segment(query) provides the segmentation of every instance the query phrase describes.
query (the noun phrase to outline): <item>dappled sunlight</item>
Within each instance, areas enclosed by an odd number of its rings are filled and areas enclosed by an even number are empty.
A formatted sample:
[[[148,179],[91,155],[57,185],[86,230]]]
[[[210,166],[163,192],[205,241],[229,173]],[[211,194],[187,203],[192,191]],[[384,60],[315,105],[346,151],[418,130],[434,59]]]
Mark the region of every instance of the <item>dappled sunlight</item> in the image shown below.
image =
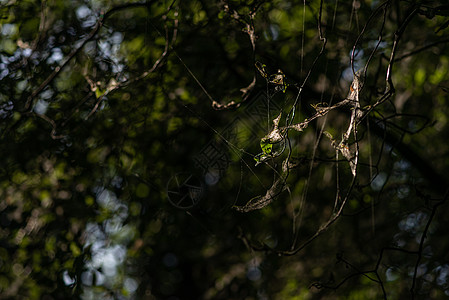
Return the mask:
[[[449,10],[445,1],[288,1],[136,1],[110,0],[36,1],[0,0],[0,299],[418,299],[442,299],[449,296],[449,277],[447,227],[448,170],[449,60]]]

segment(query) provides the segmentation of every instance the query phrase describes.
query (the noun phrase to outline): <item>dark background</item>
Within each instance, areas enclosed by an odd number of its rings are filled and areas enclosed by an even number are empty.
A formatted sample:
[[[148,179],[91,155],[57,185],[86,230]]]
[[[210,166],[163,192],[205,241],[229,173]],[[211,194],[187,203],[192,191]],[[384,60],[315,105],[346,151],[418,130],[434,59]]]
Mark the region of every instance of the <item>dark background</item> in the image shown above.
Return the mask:
[[[146,1],[4,1],[0,5],[0,299],[444,299],[449,296],[448,217],[448,94],[449,90],[448,5],[443,1]],[[358,89],[358,102],[349,96],[354,75],[358,70],[364,85]],[[282,141],[268,144],[263,138],[275,128],[282,130]],[[285,127],[303,123],[302,132]],[[350,121],[356,111],[362,117]],[[349,137],[343,136],[352,123]],[[272,122],[280,114],[279,125]],[[268,157],[255,167],[263,155]]]

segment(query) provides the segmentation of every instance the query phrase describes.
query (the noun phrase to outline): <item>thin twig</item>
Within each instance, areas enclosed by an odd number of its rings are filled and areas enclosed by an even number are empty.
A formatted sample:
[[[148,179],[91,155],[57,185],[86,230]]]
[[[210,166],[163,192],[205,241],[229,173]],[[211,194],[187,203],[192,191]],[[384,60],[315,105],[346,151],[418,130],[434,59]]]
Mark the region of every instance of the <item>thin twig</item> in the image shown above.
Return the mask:
[[[417,278],[418,268],[422,257],[424,245],[425,240],[426,240],[429,229],[435,215],[438,207],[444,203],[447,199],[449,194],[449,189],[443,200],[440,201],[433,206],[431,213],[424,229],[420,240],[419,247],[417,253],[418,257],[415,264],[412,282],[412,285],[410,289],[411,295],[411,299],[413,300],[415,297],[415,291]]]
[[[164,51],[154,63],[150,69],[144,72],[138,76],[124,81],[118,82],[116,81],[111,85],[107,87],[105,92],[99,97],[95,105],[89,113],[85,119],[89,119],[97,110],[99,106],[106,96],[112,92],[120,88],[141,80],[145,78],[159,68],[168,56],[169,50],[173,48],[173,44],[176,42],[178,26],[178,14],[179,13],[175,12],[175,16],[173,32],[171,41],[171,45],[170,43],[168,26],[164,23],[165,35],[165,40]],[[161,35],[161,33],[155,28],[156,32]],[[166,14],[162,18],[166,21]],[[174,2],[173,2],[169,9],[171,8]]]
[[[88,35],[86,36],[78,47],[72,50],[64,61],[61,65],[56,67],[52,73],[35,89],[27,99],[24,108],[25,111],[29,111],[33,104],[35,99],[55,78],[68,64],[80,51],[91,39],[93,39],[102,27],[107,18],[113,14],[119,11],[135,7],[143,7],[148,5],[147,1],[143,3],[138,2],[136,3],[130,3],[114,7],[109,10],[105,13],[101,14],[95,25]]]
[[[402,55],[399,57],[394,59],[395,62],[400,61],[406,58],[414,55],[424,51],[435,46],[439,44],[442,44],[449,43],[449,38],[447,39],[445,39],[438,41],[432,43],[417,49]]]
[[[393,64],[395,60],[395,55],[398,48],[398,45],[401,38],[407,26],[412,19],[419,11],[418,7],[415,7],[410,13],[401,25],[394,35],[393,47],[392,48],[388,65],[386,73],[386,93],[390,91],[395,91],[394,87],[391,76],[392,76],[392,72]]]

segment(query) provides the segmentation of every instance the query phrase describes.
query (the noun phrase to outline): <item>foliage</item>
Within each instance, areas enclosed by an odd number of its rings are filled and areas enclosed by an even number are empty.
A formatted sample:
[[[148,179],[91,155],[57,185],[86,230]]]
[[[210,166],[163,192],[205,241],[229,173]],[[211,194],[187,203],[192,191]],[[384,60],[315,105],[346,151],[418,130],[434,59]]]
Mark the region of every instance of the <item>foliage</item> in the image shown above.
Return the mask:
[[[448,134],[449,94],[448,7],[445,1],[272,1],[128,1],[116,0],[34,1],[0,0],[0,299],[422,299],[444,299],[449,293],[448,242],[446,238],[449,155]]]

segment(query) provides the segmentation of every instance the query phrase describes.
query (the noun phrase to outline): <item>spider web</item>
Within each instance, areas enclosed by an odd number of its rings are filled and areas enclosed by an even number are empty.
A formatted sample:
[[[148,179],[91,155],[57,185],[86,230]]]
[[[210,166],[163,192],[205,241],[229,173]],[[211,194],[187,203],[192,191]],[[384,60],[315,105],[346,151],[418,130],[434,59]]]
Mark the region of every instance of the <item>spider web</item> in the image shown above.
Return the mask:
[[[188,109],[204,122],[215,134],[218,141],[209,143],[196,158],[197,165],[201,165],[206,182],[212,185],[217,184],[231,163],[229,157],[233,155],[235,160],[240,164],[253,176],[265,192],[246,201],[239,200],[240,188],[232,207],[238,211],[245,213],[266,207],[286,192],[294,210],[292,225],[294,238],[291,249],[295,249],[300,230],[303,212],[306,208],[308,193],[318,148],[323,138],[327,137],[331,145],[335,149],[336,183],[337,190],[335,195],[334,214],[324,225],[320,225],[316,235],[336,220],[341,213],[349,194],[342,197],[340,193],[338,167],[339,163],[339,153],[346,160],[353,178],[357,175],[358,154],[357,127],[363,115],[360,105],[359,94],[363,87],[361,75],[362,71],[355,73],[353,64],[359,61],[357,54],[351,54],[349,69],[354,73],[353,80],[347,97],[332,106],[333,91],[329,100],[324,102],[325,89],[321,93],[321,101],[311,105],[314,111],[308,118],[301,119],[295,116],[301,114],[300,103],[303,91],[319,60],[327,60],[323,55],[327,41],[322,29],[322,19],[323,3],[320,3],[318,11],[318,36],[322,44],[320,52],[315,58],[301,82],[294,82],[280,69],[274,72],[269,71],[270,67],[255,59],[254,65],[258,73],[248,87],[242,89],[244,94],[240,103],[233,102],[222,104],[215,101],[205,87],[184,62],[180,56],[175,54],[212,103],[213,108],[223,110],[243,106],[248,99],[248,90],[253,89],[256,81],[262,79],[265,83],[266,89],[264,95],[266,103],[264,109],[266,113],[265,122],[267,126],[265,133],[260,136],[260,149],[254,152],[254,148],[244,144],[249,138],[239,139],[238,133],[230,134],[229,130],[219,131],[193,111]],[[348,126],[341,138],[335,138],[325,130],[328,113],[340,107],[347,107],[352,111]],[[316,131],[310,154],[299,156],[292,145],[292,136],[301,134],[311,123],[319,119],[324,121]],[[307,179],[299,201],[293,199],[289,190],[288,180],[291,171],[301,165],[308,165]],[[253,22],[244,23],[238,13],[227,5],[226,9],[239,22],[244,26],[251,42],[254,53],[256,53],[255,28]],[[265,183],[257,168],[263,168],[272,171],[272,182]],[[305,34],[303,29],[301,37],[301,74],[303,69]],[[232,130],[241,129],[244,125],[238,124],[240,120],[232,120]],[[353,5],[348,31],[349,34],[353,17],[358,19]],[[307,6],[304,1],[302,27],[305,28],[305,17]],[[220,148],[220,142],[229,148],[230,154]],[[245,176],[242,168],[239,186],[243,185],[242,181]],[[285,104],[280,110],[275,105],[281,101]],[[250,13],[250,20],[253,21],[257,11]],[[354,179],[349,183],[349,191],[354,183]],[[251,158],[256,161],[255,167],[251,162]],[[335,24],[335,12],[331,23]],[[337,12],[338,2],[333,9]],[[286,94],[287,89],[291,92]]]
[[[372,1],[370,15],[364,16],[365,24],[359,20],[363,3],[356,1],[341,3],[314,2],[309,4],[305,1],[301,5],[302,19],[299,28],[297,52],[300,56],[289,55],[292,60],[299,60],[295,69],[264,54],[264,49],[258,49],[260,36],[270,31],[273,45],[281,33],[279,28],[269,23],[268,30],[261,29],[259,20],[263,17],[263,2],[256,3],[248,10],[242,11],[225,1],[221,9],[245,33],[251,53],[248,59],[254,74],[240,88],[239,98],[228,101],[218,95],[197,72],[176,45],[178,33],[178,14],[174,0],[161,18],[165,21],[161,27],[147,19],[149,24],[164,42],[160,54],[146,70],[127,72],[124,62],[119,59],[119,55],[97,40],[100,47],[99,55],[105,63],[112,65],[114,77],[104,81],[97,81],[94,74],[83,73],[89,88],[89,94],[67,114],[67,118],[58,124],[36,102],[38,97],[69,62],[94,40],[105,22],[113,13],[131,8],[145,7],[147,3],[132,3],[115,7],[101,14],[96,24],[38,87],[26,99],[25,108],[52,126],[51,138],[62,138],[58,131],[88,102],[89,109],[82,117],[87,120],[107,105],[105,99],[110,93],[157,74],[172,53],[196,85],[202,97],[210,100],[209,110],[203,111],[187,104],[175,92],[173,96],[186,111],[208,129],[210,140],[198,138],[187,142],[192,165],[192,171],[174,174],[167,182],[167,196],[171,204],[193,217],[192,211],[198,207],[217,207],[221,214],[233,210],[245,216],[257,214],[261,215],[271,210],[285,212],[287,222],[291,223],[291,233],[281,236],[288,241],[279,246],[251,238],[251,229],[242,229],[240,237],[251,251],[260,250],[287,256],[297,254],[328,229],[340,218],[351,200],[363,193],[363,188],[370,187],[381,194],[389,177],[380,171],[382,157],[394,155],[393,146],[405,147],[400,143],[407,130],[399,128],[403,134],[398,140],[388,134],[387,127],[396,125],[389,120],[402,116],[416,120],[418,116],[401,114],[392,98],[395,88],[392,78],[394,63],[432,47],[432,43],[398,57],[398,44],[412,18],[419,13],[428,16],[439,12],[437,8],[413,6],[400,18],[393,36],[385,37],[387,21],[392,9],[389,2]],[[417,251],[407,251],[418,256],[412,275],[412,294],[415,287],[424,241],[439,202],[432,206],[426,202],[425,206],[431,208],[427,214],[416,215],[416,219],[428,217]],[[381,286],[386,299],[386,294],[379,273],[383,251],[392,249],[383,248],[373,271],[360,271],[341,254],[337,259]],[[106,207],[111,203],[116,207],[123,206],[109,190],[97,191],[99,201]],[[370,205],[372,232],[375,232],[375,200],[372,196],[368,201]],[[399,161],[397,168],[404,173],[411,169],[405,161]],[[323,207],[323,211],[314,216],[313,207]],[[221,204],[211,201],[214,195],[220,195]],[[7,114],[11,109],[9,104],[2,108],[2,114]],[[148,194],[148,187],[139,190],[140,197]],[[406,231],[410,229],[409,221],[399,225]],[[315,284],[316,287],[337,288],[329,284]],[[426,124],[414,128],[413,133],[425,129]],[[382,143],[373,142],[376,135]],[[430,203],[429,197],[418,195]],[[151,186],[145,179],[134,176]],[[434,45],[448,41],[438,40]],[[99,186],[114,186],[110,183]],[[437,31],[444,29],[445,23]]]
[[[211,137],[191,158],[195,171],[204,183],[209,197],[215,193],[227,193],[232,194],[226,203],[205,203],[204,206],[218,206],[221,212],[233,209],[241,213],[250,214],[268,207],[274,209],[281,207],[290,212],[287,218],[291,224],[290,244],[287,248],[273,246],[247,237],[247,231],[242,230],[240,237],[250,250],[263,250],[287,256],[297,254],[328,229],[340,218],[355,189],[362,185],[369,186],[376,178],[385,144],[383,139],[381,147],[372,145],[371,129],[383,122],[385,127],[387,118],[381,115],[374,122],[369,118],[378,113],[377,109],[390,101],[394,91],[392,72],[398,40],[405,29],[405,25],[399,28],[390,46],[390,57],[384,62],[379,56],[379,50],[385,51],[388,46],[383,36],[389,2],[378,4],[363,26],[359,20],[360,1],[353,1],[348,7],[338,3],[324,5],[322,0],[318,6],[309,5],[304,1],[302,5],[302,31],[300,36],[299,77],[285,71],[286,67],[265,59],[259,54],[257,18],[259,14],[257,5],[244,15],[227,3],[222,9],[246,32],[252,51],[254,74],[248,85],[242,86],[240,101],[225,101],[214,98],[206,83],[201,80],[172,46],[166,48],[171,50],[201,91],[210,101],[210,108],[216,116],[220,115],[229,120],[223,124],[217,124],[206,117],[211,111],[202,113],[180,101],[181,105],[211,131]],[[333,195],[320,200],[330,209],[320,220],[313,219],[309,207],[320,186],[318,180],[323,180],[326,187],[331,187]],[[173,194],[182,199],[192,199],[186,207],[177,206],[182,209],[192,209],[204,195],[204,187],[198,184],[178,185],[179,192]],[[337,44],[328,35],[344,32],[338,42],[345,41],[338,47],[347,53],[339,68],[329,67],[330,70],[340,69],[339,74],[328,74],[328,66],[335,63],[329,55],[328,46]],[[316,21],[313,38],[305,34],[311,25],[306,22],[306,13],[314,14]],[[307,44],[314,38],[319,44],[310,64]],[[338,11],[350,12],[349,23],[341,24],[337,21]],[[375,205],[370,199],[372,232],[375,232]],[[381,285],[385,297],[385,290],[376,268],[374,277],[368,277]],[[314,99],[309,99],[312,84],[321,85],[315,90]],[[316,78],[315,74],[323,74],[323,82]],[[379,67],[374,71],[373,61],[379,62]],[[314,226],[304,226],[310,219]],[[375,88],[363,89],[368,83]],[[315,227],[312,232],[304,228]],[[241,174],[238,178],[229,174]],[[361,148],[369,150],[363,154]]]

